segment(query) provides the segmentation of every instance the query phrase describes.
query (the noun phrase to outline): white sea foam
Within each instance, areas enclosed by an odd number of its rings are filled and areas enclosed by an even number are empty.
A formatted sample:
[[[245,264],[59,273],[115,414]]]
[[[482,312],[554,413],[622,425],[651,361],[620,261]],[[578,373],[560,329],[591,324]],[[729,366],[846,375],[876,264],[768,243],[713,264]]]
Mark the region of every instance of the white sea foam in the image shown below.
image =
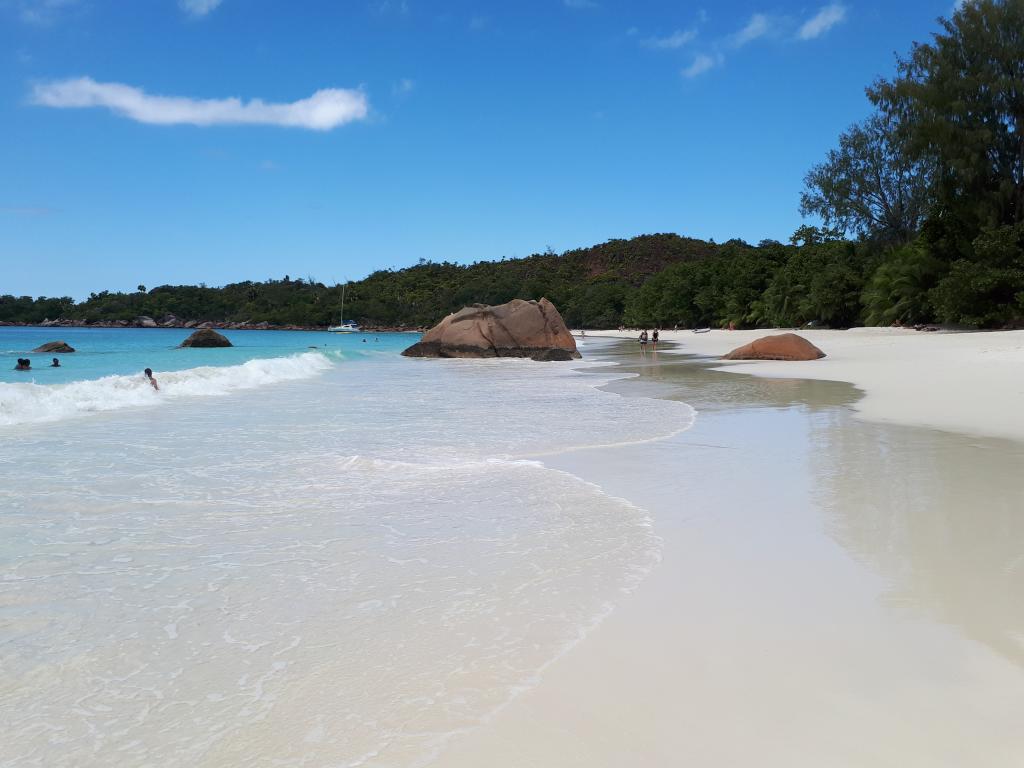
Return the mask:
[[[535,458],[563,449],[656,439],[689,426],[694,412],[683,403],[626,398],[595,388],[620,374],[520,361],[416,361],[391,356],[320,370],[330,359],[300,354],[292,382],[213,402],[205,397],[267,382],[267,365],[281,382],[280,359],[161,375],[164,392],[197,399],[168,410],[157,426],[145,409],[28,431],[23,440],[0,442],[0,597],[8,642],[0,643],[0,719],[7,723],[0,768],[138,765],[184,766],[359,765],[420,766],[453,734],[474,727],[535,682],[544,668],[586,634],[657,563],[661,544],[646,511]],[[154,400],[140,380],[133,391]]]
[[[51,422],[90,413],[140,407],[149,407],[184,398],[220,396],[265,385],[308,378],[319,374],[333,366],[327,355],[317,352],[309,352],[287,357],[256,359],[234,366],[208,366],[159,373],[160,391],[155,391],[142,374],[131,376],[108,376],[99,379],[52,385],[29,383],[0,383],[0,426]]]

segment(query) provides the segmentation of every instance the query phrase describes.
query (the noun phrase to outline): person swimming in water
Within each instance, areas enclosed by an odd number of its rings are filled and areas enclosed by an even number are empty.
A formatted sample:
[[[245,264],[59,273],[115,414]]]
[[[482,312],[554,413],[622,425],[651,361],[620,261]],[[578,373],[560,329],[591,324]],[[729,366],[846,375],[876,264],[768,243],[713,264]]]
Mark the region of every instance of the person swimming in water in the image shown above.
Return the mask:
[[[157,381],[153,375],[151,368],[147,368],[143,371],[146,377],[153,388],[155,390],[159,391],[159,386]]]
[[[20,371],[24,371],[31,370],[31,364],[29,359],[18,358],[17,363],[14,370]]]
[[[60,367],[60,362],[58,358],[54,357],[53,359],[52,357],[52,362],[50,367]]]

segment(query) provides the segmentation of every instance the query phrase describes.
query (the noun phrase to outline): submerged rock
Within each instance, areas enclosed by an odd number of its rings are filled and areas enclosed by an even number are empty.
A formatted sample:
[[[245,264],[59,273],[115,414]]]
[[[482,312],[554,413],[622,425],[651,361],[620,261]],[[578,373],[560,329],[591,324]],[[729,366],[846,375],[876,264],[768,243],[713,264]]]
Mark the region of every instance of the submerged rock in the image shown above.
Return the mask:
[[[194,332],[178,346],[183,347],[229,347],[233,346],[231,342],[221,334],[211,329],[201,329]]]
[[[787,361],[805,361],[819,359],[826,356],[824,352],[802,337],[792,333],[786,333],[763,337],[736,349],[723,356],[727,360],[764,360]]]
[[[575,341],[554,305],[543,297],[539,302],[516,299],[505,304],[493,306],[479,304],[468,307],[450,315],[424,334],[420,341],[404,351],[402,355],[414,357],[475,358],[506,357],[528,357],[535,360],[568,360],[580,358]]]
[[[75,352],[75,349],[65,342],[63,341],[53,341],[41,345],[31,351],[34,353],[71,353]]]

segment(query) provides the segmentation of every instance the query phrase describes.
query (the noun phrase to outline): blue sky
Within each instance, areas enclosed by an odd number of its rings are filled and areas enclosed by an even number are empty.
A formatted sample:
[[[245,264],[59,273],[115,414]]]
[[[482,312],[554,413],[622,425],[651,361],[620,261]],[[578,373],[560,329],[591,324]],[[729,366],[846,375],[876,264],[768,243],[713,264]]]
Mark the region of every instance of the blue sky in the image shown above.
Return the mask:
[[[407,266],[422,258],[468,262],[585,246],[612,238],[667,231],[704,238],[785,239],[801,222],[797,208],[803,175],[834,144],[838,133],[870,112],[863,86],[893,71],[894,57],[936,30],[936,17],[950,13],[950,0],[846,0],[842,2],[647,2],[643,0],[522,0],[518,2],[387,0],[287,3],[267,0],[0,0],[0,226],[0,293],[86,296],[92,290],[307,275],[329,282],[360,278],[375,269]]]

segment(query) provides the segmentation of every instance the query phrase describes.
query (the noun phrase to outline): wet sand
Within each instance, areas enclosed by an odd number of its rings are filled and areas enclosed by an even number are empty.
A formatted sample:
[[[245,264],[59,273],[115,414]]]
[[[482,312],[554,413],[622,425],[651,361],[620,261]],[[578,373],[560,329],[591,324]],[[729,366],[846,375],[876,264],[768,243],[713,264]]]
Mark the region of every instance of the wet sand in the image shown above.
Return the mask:
[[[640,361],[632,342],[610,352],[639,377],[613,385],[626,396],[678,397],[699,409],[695,427],[668,440],[611,449],[594,449],[544,458],[548,465],[571,472],[651,511],[664,542],[662,563],[595,631],[485,725],[457,738],[433,766],[776,766],[790,768],[889,766],[1020,766],[1024,753],[1024,544],[1024,443],[853,419],[859,390],[840,382],[760,378],[712,370],[707,362],[663,353]]]
[[[854,406],[860,417],[879,422],[933,427],[950,431],[1024,441],[1024,337],[1024,331],[942,332],[934,333],[898,328],[854,328],[846,330],[801,330],[797,332],[827,353],[824,359],[798,362],[758,361],[723,361],[719,357],[762,336],[790,332],[785,330],[710,331],[696,335],[690,331],[663,331],[662,338],[679,346],[674,351],[711,357],[721,370],[767,377],[798,378],[851,382],[864,393]],[[600,336],[630,338],[636,348],[636,332],[601,331]]]

